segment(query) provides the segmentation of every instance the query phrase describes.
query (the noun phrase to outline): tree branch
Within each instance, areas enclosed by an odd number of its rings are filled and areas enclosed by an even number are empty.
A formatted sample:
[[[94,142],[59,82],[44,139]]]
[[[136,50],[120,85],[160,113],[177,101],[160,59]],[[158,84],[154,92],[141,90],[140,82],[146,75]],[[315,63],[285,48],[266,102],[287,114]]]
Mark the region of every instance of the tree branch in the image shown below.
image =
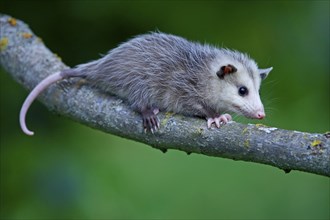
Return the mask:
[[[207,129],[205,121],[200,119],[167,113],[160,113],[159,117],[161,124],[161,129],[155,134],[144,134],[142,126],[141,116],[129,108],[124,101],[104,93],[74,80],[65,80],[49,87],[40,97],[41,102],[47,106],[50,110],[86,125],[103,131],[145,143],[161,150],[172,149],[182,150],[188,153],[197,153],[211,156],[228,158],[265,164],[277,167],[286,171],[297,170],[328,176],[330,176],[330,134],[313,134],[268,127],[261,125],[245,125],[233,122],[226,125],[219,129]],[[51,52],[38,37],[34,35],[27,25],[6,15],[0,14],[0,64],[19,83],[30,90],[48,75],[68,67],[61,62],[60,58]]]

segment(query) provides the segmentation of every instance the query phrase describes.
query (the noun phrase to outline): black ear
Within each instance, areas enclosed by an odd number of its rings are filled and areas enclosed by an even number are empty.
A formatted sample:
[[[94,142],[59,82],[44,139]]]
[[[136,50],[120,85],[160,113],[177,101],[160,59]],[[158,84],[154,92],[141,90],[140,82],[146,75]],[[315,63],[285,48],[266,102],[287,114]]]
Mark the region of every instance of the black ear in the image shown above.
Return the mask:
[[[233,65],[229,64],[225,66],[222,66],[218,72],[216,73],[219,78],[222,79],[223,79],[226,74],[229,74],[237,72],[237,67],[236,69]]]

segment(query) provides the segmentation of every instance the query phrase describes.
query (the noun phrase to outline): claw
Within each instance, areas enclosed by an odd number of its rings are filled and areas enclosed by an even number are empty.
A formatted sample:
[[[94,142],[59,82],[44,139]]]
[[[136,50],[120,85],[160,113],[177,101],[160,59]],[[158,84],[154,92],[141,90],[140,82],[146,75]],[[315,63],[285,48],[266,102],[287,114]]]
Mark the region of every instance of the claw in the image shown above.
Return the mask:
[[[220,118],[222,124],[226,124],[228,122],[227,118],[223,115],[221,115]]]
[[[228,122],[232,120],[232,117],[228,114],[223,114],[217,117],[211,118],[209,118],[207,120],[207,126],[210,130],[212,124],[215,123],[216,127],[219,128],[220,128],[220,125],[224,125],[228,123]]]
[[[220,118],[215,118],[214,121],[216,125],[217,128],[220,128]]]
[[[227,117],[228,121],[232,121],[232,116],[229,114],[223,114]]]
[[[160,128],[160,124],[158,119],[156,115],[159,111],[159,109],[155,108],[157,109],[148,109],[144,111],[142,111],[142,115],[143,121],[144,132],[147,133],[147,131],[149,131],[153,134]]]
[[[211,128],[211,126],[214,121],[214,119],[210,118],[208,118],[207,123],[207,127],[210,128]]]
[[[159,112],[159,109],[158,108],[154,108],[156,109],[153,109],[153,112],[156,116]]]

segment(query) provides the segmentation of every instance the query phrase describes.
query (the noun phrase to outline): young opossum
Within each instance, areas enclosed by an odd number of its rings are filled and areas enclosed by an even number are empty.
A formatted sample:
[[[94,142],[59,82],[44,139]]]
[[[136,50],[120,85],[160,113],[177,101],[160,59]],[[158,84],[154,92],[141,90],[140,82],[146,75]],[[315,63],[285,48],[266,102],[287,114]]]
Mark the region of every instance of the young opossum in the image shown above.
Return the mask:
[[[210,128],[213,123],[219,128],[221,124],[225,124],[232,119],[229,114],[221,114],[227,111],[238,113],[250,118],[261,119],[265,117],[264,108],[259,96],[259,89],[262,79],[266,78],[272,68],[264,69],[258,69],[256,62],[244,54],[237,51],[222,49],[189,41],[177,36],[157,32],[138,36],[109,51],[107,55],[97,60],[62,71],[49,76],[40,82],[31,92],[26,99],[21,109],[20,116],[20,124],[23,131],[28,135],[34,135],[26,126],[25,118],[28,108],[40,93],[50,85],[60,80],[71,77],[84,77],[88,83],[103,91],[108,92],[128,101],[133,109],[142,114],[143,124],[144,129],[153,132],[159,129],[160,124],[156,115],[160,111],[170,111],[190,116],[199,116],[207,118],[207,127]]]

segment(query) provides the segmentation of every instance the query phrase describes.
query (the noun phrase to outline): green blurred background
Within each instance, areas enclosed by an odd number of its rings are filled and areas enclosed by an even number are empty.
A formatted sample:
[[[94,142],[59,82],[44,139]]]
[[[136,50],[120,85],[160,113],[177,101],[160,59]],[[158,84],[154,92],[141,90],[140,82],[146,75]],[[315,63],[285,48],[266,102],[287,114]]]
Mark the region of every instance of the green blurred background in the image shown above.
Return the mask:
[[[286,174],[281,170],[269,166],[193,154],[189,156],[182,152],[172,150],[165,154],[146,145],[100,132],[52,114],[38,102],[34,103],[28,115],[28,124],[37,134],[33,137],[27,137],[20,130],[18,123],[18,112],[28,92],[11,79],[10,75],[0,68],[1,164],[0,199],[0,219],[238,219],[329,219],[329,178],[296,171]],[[329,1],[166,1],[25,1],[1,0],[0,11],[25,21],[53,52],[58,54],[67,65],[72,66],[95,59],[120,43],[135,35],[157,30],[182,36],[189,39],[235,49],[249,53],[262,68],[273,66],[273,70],[263,85],[261,93],[267,112],[267,119],[262,123],[272,126],[288,129],[311,132],[330,131],[329,117]],[[245,123],[257,123],[238,117],[238,121]]]

